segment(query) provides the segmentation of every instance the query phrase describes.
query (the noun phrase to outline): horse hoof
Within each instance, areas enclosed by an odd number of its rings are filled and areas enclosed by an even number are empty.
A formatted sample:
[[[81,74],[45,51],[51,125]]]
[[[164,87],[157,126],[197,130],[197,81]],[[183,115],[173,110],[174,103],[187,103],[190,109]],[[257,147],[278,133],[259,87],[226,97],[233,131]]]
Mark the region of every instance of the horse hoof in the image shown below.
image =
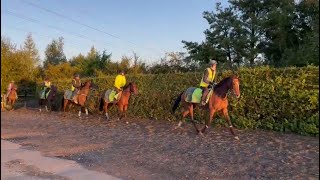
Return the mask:
[[[238,136],[233,137],[237,140],[240,140]]]
[[[205,135],[200,131],[199,130],[198,135],[200,135],[202,137]]]

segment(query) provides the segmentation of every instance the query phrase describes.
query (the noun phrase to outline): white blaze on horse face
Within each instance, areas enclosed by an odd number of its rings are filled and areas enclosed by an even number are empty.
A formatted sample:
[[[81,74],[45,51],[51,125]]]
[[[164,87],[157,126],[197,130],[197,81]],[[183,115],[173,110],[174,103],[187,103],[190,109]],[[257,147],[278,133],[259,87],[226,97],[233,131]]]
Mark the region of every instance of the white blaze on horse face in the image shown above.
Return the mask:
[[[240,91],[239,82],[236,78],[236,80],[233,80],[233,93],[237,96],[235,97],[240,98]]]

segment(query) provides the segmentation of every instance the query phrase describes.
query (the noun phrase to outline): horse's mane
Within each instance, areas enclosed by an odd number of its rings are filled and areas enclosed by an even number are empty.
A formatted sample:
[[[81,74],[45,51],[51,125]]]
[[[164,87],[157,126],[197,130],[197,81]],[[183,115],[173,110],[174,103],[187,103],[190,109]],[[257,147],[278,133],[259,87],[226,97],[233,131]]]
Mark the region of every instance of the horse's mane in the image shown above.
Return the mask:
[[[124,86],[123,89],[126,89],[130,87],[133,83],[134,82],[130,82]]]
[[[233,80],[234,76],[230,76],[225,78],[217,84],[214,88],[214,92],[217,96],[221,97],[225,97],[226,95],[226,94],[231,87],[232,83],[232,78]]]

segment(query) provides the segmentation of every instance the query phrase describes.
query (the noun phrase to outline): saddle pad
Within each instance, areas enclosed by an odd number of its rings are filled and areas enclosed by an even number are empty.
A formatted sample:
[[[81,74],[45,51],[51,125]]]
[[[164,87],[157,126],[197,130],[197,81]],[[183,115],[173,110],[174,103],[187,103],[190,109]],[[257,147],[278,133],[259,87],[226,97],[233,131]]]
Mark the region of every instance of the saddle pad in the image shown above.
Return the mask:
[[[112,103],[119,101],[120,97],[121,97],[121,93],[119,93],[117,94],[115,90],[110,89],[105,92],[104,100],[108,103],[114,102]]]
[[[185,93],[186,96],[185,101],[191,103],[199,103],[201,102],[202,90],[202,89],[194,87],[191,87],[187,89]]]
[[[45,90],[41,90],[39,94],[40,99],[46,99],[46,96],[47,98],[51,90],[48,91],[46,95],[45,94]]]
[[[72,100],[72,98],[73,92],[70,90],[66,90],[64,94],[64,99]]]

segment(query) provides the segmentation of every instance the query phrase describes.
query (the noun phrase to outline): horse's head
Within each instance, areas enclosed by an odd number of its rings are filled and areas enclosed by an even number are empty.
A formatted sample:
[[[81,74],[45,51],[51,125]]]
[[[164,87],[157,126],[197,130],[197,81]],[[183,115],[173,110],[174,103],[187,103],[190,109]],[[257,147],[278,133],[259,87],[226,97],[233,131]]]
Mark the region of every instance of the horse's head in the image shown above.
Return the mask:
[[[240,98],[240,81],[238,76],[233,75],[232,77],[231,75],[232,87],[232,91],[237,98]]]
[[[86,80],[82,85],[82,87],[85,87],[90,88],[91,84],[91,80]]]
[[[138,90],[137,86],[135,82],[130,82],[129,84],[130,92],[134,93],[136,96],[138,94]]]

